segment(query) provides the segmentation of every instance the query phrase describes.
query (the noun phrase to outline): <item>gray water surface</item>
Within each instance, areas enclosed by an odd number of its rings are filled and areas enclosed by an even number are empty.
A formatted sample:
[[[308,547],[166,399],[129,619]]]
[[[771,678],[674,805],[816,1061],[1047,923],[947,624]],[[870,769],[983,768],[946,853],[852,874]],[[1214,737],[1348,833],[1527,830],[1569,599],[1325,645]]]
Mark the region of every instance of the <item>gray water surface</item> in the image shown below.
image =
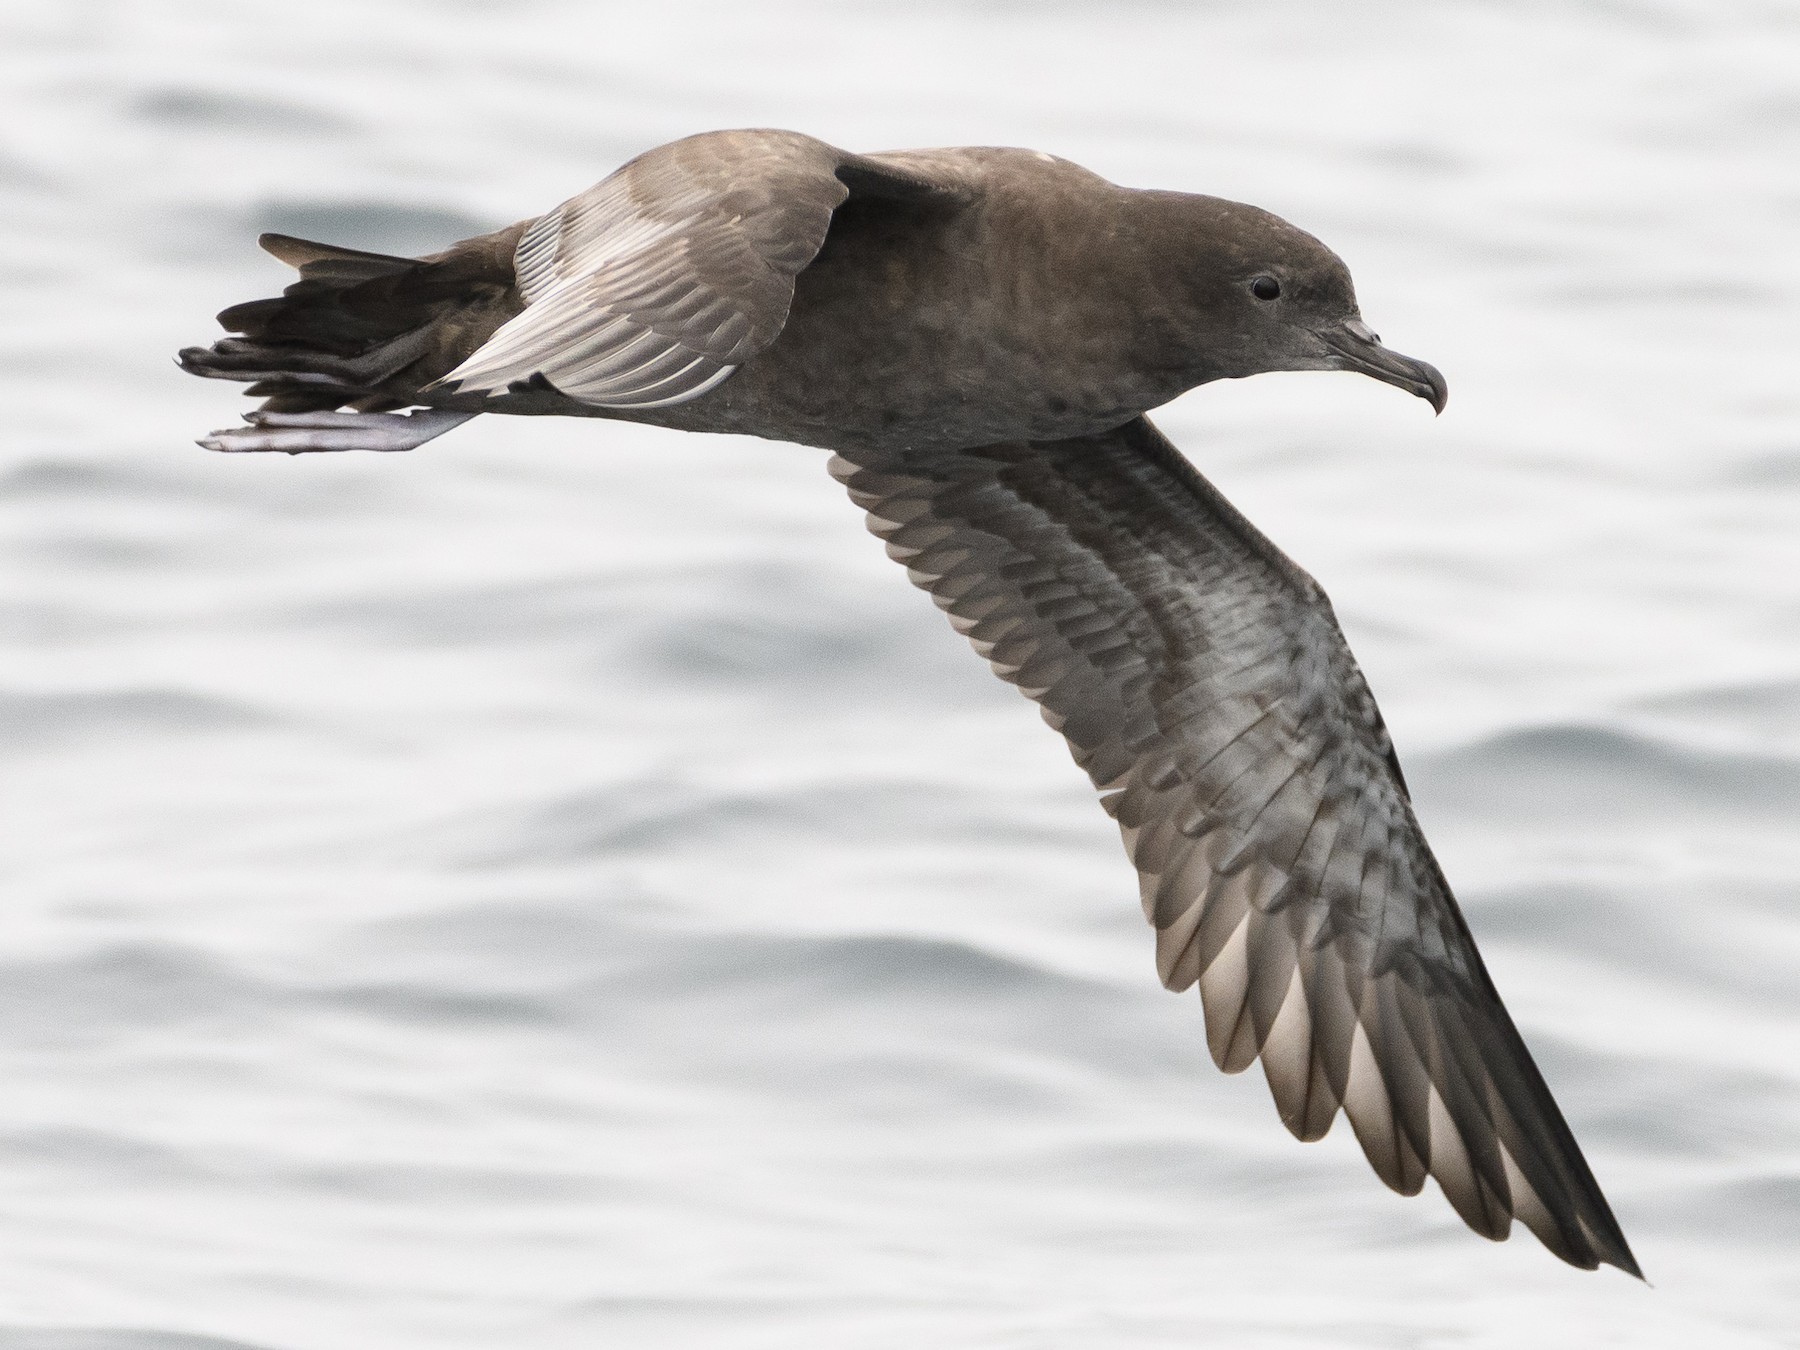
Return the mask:
[[[1775,3],[816,5],[70,0],[0,13],[0,371],[10,428],[1,451],[0,851],[0,1350],[309,1350],[348,1346],[1102,1350],[1177,1347],[1770,1347],[1800,1343],[1800,233],[1800,10]],[[1199,390],[1158,415],[1199,466],[1328,588],[1392,726],[1429,830],[1506,996],[1656,1287],[1566,1269],[1523,1234],[1499,1247],[1470,1236],[1435,1192],[1402,1201],[1374,1180],[1345,1128],[1306,1148],[1282,1130],[1258,1073],[1224,1079],[1205,1054],[1198,1001],[1163,994],[1118,838],[1060,745],[883,556],[812,450],[590,422],[484,418],[410,456],[224,458],[190,444],[242,406],[233,389],[180,376],[172,351],[212,335],[211,313],[289,279],[252,241],[263,228],[412,252],[542,211],[656,142],[733,124],[792,126],[858,149],[985,142],[1043,147],[1122,181],[1249,199],[1322,236],[1351,263],[1370,323],[1450,377],[1447,414],[1351,375],[1276,375]]]

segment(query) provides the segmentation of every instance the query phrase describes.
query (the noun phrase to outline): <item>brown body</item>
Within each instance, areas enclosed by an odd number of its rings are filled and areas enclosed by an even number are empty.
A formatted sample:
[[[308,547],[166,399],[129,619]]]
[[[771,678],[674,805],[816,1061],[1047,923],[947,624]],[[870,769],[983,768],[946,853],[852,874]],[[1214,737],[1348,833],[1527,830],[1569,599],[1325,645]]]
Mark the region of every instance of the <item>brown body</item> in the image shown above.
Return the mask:
[[[1233,361],[1235,335],[1207,285],[1224,227],[1248,216],[1295,248],[1336,261],[1313,239],[1256,209],[1213,198],[1119,187],[1066,160],[1019,148],[895,152],[862,161],[919,175],[940,189],[907,197],[853,194],[834,211],[821,249],[793,281],[791,305],[774,341],[744,362],[724,385],[689,403],[646,411],[594,406],[540,386],[480,395],[429,389],[526,307],[514,280],[513,253],[529,221],[464,242],[427,260],[432,274],[364,297],[369,305],[392,304],[394,322],[429,331],[429,351],[376,385],[385,406],[420,405],[463,412],[624,418],[681,430],[740,433],[837,449],[877,446],[970,446],[1014,439],[1063,439],[1113,428],[1203,382],[1264,370],[1250,341]],[[1341,319],[1355,313],[1347,273],[1329,298]],[[409,296],[428,297],[429,319],[424,325]]]
[[[879,445],[963,447],[1019,439],[1061,439],[1111,428],[1205,380],[1192,357],[1190,306],[1156,279],[1165,274],[1146,256],[1157,244],[1140,226],[1139,213],[1161,196],[1118,188],[1077,166],[1028,151],[994,150],[960,153],[953,167],[975,188],[979,204],[967,210],[933,204],[848,203],[838,211],[819,256],[797,279],[789,320],[777,340],[708,398],[644,418],[679,429],[742,432],[840,449]]]

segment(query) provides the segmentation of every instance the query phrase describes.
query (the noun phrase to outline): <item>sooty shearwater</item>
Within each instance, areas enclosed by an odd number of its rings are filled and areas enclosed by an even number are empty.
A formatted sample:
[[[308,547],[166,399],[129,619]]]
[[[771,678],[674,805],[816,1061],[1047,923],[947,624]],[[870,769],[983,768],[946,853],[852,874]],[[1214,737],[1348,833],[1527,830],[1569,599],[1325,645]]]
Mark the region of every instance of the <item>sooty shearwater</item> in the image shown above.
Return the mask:
[[[1230,1073],[1260,1058],[1284,1124],[1302,1140],[1321,1138],[1342,1108],[1373,1168],[1392,1189],[1413,1195],[1429,1173],[1473,1230],[1500,1240],[1517,1217],[1565,1262],[1640,1272],[1619,1226],[1499,997],[1415,817],[1388,732],[1320,587],[1237,512],[1142,415],[1198,384],[1270,371],[1357,370],[1443,407],[1447,388],[1435,368],[1386,349],[1360,316],[1347,267],[1319,241],[1264,210],[1207,196],[1125,189],[1050,154],[973,147],[856,155],[790,131],[746,130],[697,135],[650,151],[549,213],[415,260],[265,234],[261,245],[301,273],[281,297],[232,306],[218,317],[231,336],[179,356],[193,374],[248,383],[261,408],[199,443],[221,452],[409,450],[481,413],[622,418],[681,430],[740,433],[822,447],[876,534],[997,672],[1041,706],[1121,827],[1169,989],[1199,988],[1211,1054]]]

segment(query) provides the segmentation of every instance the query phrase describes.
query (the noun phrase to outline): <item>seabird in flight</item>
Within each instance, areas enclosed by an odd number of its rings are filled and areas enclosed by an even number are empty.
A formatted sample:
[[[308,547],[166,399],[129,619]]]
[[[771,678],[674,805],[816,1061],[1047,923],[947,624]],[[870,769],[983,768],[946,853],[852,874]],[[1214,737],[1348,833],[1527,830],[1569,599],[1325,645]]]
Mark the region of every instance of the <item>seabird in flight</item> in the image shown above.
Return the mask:
[[[1563,1261],[1641,1273],[1612,1212],[1494,987],[1419,826],[1386,728],[1321,589],[1221,496],[1143,415],[1196,385],[1270,371],[1357,370],[1443,407],[1447,388],[1434,367],[1387,350],[1361,318],[1346,266],[1318,240],[1264,210],[1212,197],[1121,188],[1063,159],[1020,149],[936,149],[859,156],[791,131],[712,132],[653,149],[549,213],[415,260],[265,234],[261,245],[301,273],[282,297],[236,305],[218,316],[232,336],[179,355],[191,373],[249,383],[262,408],[200,443],[221,452],[409,450],[481,413],[619,418],[682,430],[746,434],[822,447],[876,534],[1000,675],[1041,706],[1121,827],[1169,989],[1199,988],[1211,1054],[1230,1073],[1260,1059],[1284,1124],[1301,1140],[1323,1137],[1341,1108],[1381,1180],[1412,1195],[1430,1174],[1471,1229],[1500,1240],[1517,1218]]]

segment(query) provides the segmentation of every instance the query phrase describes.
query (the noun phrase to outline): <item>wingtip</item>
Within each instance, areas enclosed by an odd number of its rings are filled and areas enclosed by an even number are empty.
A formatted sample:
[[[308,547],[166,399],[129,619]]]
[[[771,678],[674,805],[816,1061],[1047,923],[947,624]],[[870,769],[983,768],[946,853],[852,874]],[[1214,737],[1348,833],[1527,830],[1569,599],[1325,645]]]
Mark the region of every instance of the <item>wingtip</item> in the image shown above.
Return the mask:
[[[1597,1270],[1603,1266],[1611,1266],[1644,1283],[1649,1283],[1616,1220],[1595,1188],[1600,1213],[1575,1216],[1572,1223],[1563,1225],[1553,1241],[1540,1232],[1540,1238],[1552,1253],[1570,1264],[1585,1270]]]
[[[1604,1264],[1611,1265],[1649,1287],[1653,1287],[1645,1276],[1639,1263],[1627,1245],[1621,1240],[1616,1251],[1605,1255],[1601,1259]]]

